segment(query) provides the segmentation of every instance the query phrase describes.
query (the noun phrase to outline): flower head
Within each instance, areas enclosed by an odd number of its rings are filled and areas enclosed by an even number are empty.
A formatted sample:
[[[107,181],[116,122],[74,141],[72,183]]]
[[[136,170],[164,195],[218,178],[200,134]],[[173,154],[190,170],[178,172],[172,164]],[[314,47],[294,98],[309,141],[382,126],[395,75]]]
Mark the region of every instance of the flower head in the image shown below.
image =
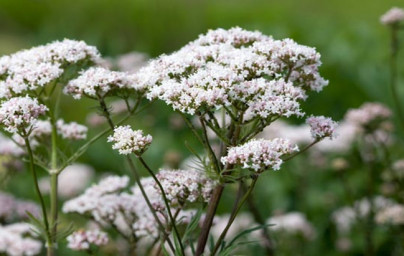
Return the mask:
[[[0,226],[0,253],[7,255],[40,255],[42,247],[42,243],[37,240],[32,238],[34,235],[32,231],[32,226],[26,223],[16,223],[5,226]]]
[[[33,99],[28,96],[23,97],[15,97],[3,102],[0,107],[0,123],[4,126],[6,131],[13,133],[22,132],[20,131],[26,132],[30,130],[35,124],[39,116],[44,115],[48,108],[44,105],[38,103],[37,99]]]
[[[152,141],[152,136],[148,135],[144,136],[143,131],[139,130],[134,131],[128,126],[119,126],[114,129],[114,134],[108,137],[108,142],[116,142],[111,148],[119,150],[119,153],[125,155],[132,153],[136,155],[140,155],[146,151]]]
[[[322,116],[312,116],[306,119],[306,123],[310,126],[311,133],[313,138],[317,140],[322,139],[328,137],[332,139],[336,136],[335,132],[336,126],[337,128],[337,123],[330,118],[329,118]]]
[[[394,7],[381,16],[380,21],[382,24],[387,25],[393,25],[398,23],[404,20],[404,11],[402,8]]]
[[[320,56],[315,49],[300,45],[289,39],[281,40],[276,40],[259,32],[247,31],[237,27],[227,30],[221,29],[211,30],[172,54],[159,57],[137,73],[138,82],[150,88],[147,95],[149,99],[159,98],[175,109],[185,113],[194,114],[201,110],[207,109],[211,111],[227,106],[236,105],[246,110],[247,118],[256,118],[267,119],[274,116],[281,116],[302,115],[299,102],[306,99],[306,90],[320,91],[328,83],[319,74],[318,69],[321,64]]]
[[[288,140],[277,138],[276,139],[270,140],[258,139],[260,140],[252,140],[240,146],[233,147],[229,148],[227,156],[221,158],[222,164],[241,165],[243,169],[252,169],[258,172],[260,172],[270,168],[274,170],[279,170],[282,163],[283,163],[282,156],[289,154],[293,152],[298,151],[298,147],[296,145],[292,145]]]
[[[89,97],[95,98],[104,96],[118,90],[129,90],[142,91],[145,89],[141,86],[137,86],[137,83],[133,76],[125,72],[110,71],[110,70],[100,67],[94,67],[82,72],[79,77],[75,79],[70,81],[64,89],[64,93],[72,95],[76,99],[80,99],[83,95]]]
[[[19,95],[27,91],[42,87],[62,76],[64,70],[68,65],[86,62],[97,62],[100,58],[98,51],[95,47],[89,46],[82,41],[66,40],[58,41],[42,46],[34,47],[30,49],[21,51],[11,55],[0,58],[0,76],[4,78],[0,82],[0,98],[4,97],[9,98],[15,95]]]
[[[200,199],[205,202],[206,202],[210,199],[211,193],[215,185],[214,181],[206,177],[206,176],[203,172],[196,170],[160,170],[156,176],[162,185],[167,198],[172,205],[183,205],[186,201],[190,202],[194,202]],[[156,183],[156,189],[161,195],[161,190],[157,187]]]
[[[347,112],[345,118],[346,121],[351,123],[359,127],[364,130],[373,130],[377,128],[386,121],[391,118],[392,114],[391,110],[382,104],[378,103],[365,103],[357,109],[352,109]]]
[[[107,244],[109,239],[108,240],[108,236],[106,233],[99,230],[80,230],[73,233],[66,238],[68,242],[68,248],[78,251],[83,250],[85,251],[89,249],[91,245],[100,246]]]

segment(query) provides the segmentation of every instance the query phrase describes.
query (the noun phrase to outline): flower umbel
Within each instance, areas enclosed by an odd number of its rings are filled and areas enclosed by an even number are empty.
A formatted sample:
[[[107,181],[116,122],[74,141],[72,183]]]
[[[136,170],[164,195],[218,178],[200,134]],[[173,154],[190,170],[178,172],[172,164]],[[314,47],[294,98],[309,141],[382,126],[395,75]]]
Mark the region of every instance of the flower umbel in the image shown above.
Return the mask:
[[[37,120],[39,116],[44,115],[48,109],[44,104],[39,104],[37,99],[33,99],[28,96],[23,97],[15,97],[8,100],[2,103],[0,107],[0,123],[4,126],[6,131],[13,133],[21,132],[25,133],[29,132]]]
[[[152,142],[152,136],[148,135],[144,136],[143,131],[139,130],[134,131],[128,126],[119,126],[114,129],[114,134],[108,137],[108,142],[115,142],[112,147],[113,149],[117,149],[120,154],[127,155],[132,153],[138,156],[144,153]]]
[[[332,139],[336,137],[335,130],[337,126],[337,123],[330,118],[329,118],[322,116],[312,116],[306,119],[306,123],[310,126],[311,134],[314,139],[319,140],[328,137]]]
[[[108,243],[108,237],[106,233],[99,230],[92,230],[90,231],[80,230],[73,233],[69,236],[67,237],[68,245],[67,245],[70,249],[78,251],[83,250],[89,250],[91,245],[100,246],[104,245]]]
[[[320,56],[315,49],[297,44],[292,39],[276,40],[257,31],[252,32],[237,27],[227,30],[221,29],[211,30],[206,34],[191,42],[176,52],[169,55],[164,55],[153,61],[137,73],[139,83],[149,87],[149,91],[147,95],[149,99],[159,98],[175,109],[185,113],[194,114],[198,111],[213,110],[234,105],[245,110],[249,118],[257,117],[265,120],[273,116],[281,116],[302,115],[299,102],[306,99],[306,91],[310,90],[319,91],[329,83],[319,75],[318,69],[321,64]]]
[[[380,21],[382,24],[387,25],[393,25],[398,23],[404,20],[404,11],[402,8],[394,7],[381,16]]]
[[[281,165],[284,161],[280,158],[284,155],[290,154],[293,152],[298,151],[298,147],[296,145],[292,145],[288,140],[277,138],[276,139],[270,140],[258,139],[260,140],[252,140],[240,146],[229,148],[227,156],[221,158],[221,160],[224,165],[229,164],[237,165],[241,165],[243,169],[252,169],[257,172],[261,172],[265,170],[270,168],[274,170],[279,170]]]

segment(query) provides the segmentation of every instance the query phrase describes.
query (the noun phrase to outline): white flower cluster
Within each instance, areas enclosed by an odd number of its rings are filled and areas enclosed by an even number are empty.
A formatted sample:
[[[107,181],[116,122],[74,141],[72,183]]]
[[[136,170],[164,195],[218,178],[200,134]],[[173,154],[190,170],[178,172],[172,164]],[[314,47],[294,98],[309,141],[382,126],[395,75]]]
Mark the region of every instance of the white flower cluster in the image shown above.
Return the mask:
[[[403,8],[393,7],[384,14],[381,16],[380,21],[382,24],[387,25],[393,25],[398,23],[404,20],[404,10],[402,9]]]
[[[91,46],[86,45],[83,41],[66,40],[58,41],[42,46],[34,47],[30,49],[21,51],[11,55],[0,58],[0,77],[4,78],[0,82],[0,98],[9,98],[15,95],[19,95],[27,91],[36,89],[39,87],[43,87],[61,76],[68,65],[87,61],[92,62],[97,62],[100,58],[99,54],[96,48]]]
[[[310,128],[312,137],[317,140],[319,140],[327,137],[332,139],[336,137],[335,130],[337,126],[337,123],[330,118],[329,118],[322,116],[312,116],[308,118],[307,117],[306,122]]]
[[[49,120],[37,120],[34,125],[32,131],[30,135],[31,137],[40,138],[40,137],[50,135],[52,132],[52,126]]]
[[[107,69],[100,67],[92,67],[85,71],[81,72],[79,77],[70,81],[64,89],[64,93],[72,95],[74,99],[79,99],[83,96],[86,96],[92,98],[104,97],[118,90],[133,90],[141,92],[145,90],[144,86],[139,86],[134,76],[124,72],[111,71]]]
[[[404,225],[404,206],[402,205],[396,204],[391,206],[381,210],[381,211],[377,213],[376,218],[376,222],[382,224],[383,224]]]
[[[65,198],[70,198],[77,195],[82,192],[87,187],[94,176],[94,169],[90,166],[83,164],[76,163],[66,167],[60,174],[58,177],[58,196]],[[50,192],[50,177],[44,177],[39,180],[39,185],[41,190],[44,194]]]
[[[227,156],[221,158],[221,160],[224,165],[228,164],[235,165],[241,165],[245,169],[252,169],[257,172],[261,172],[265,170],[270,168],[274,170],[279,170],[282,163],[283,163],[282,156],[298,151],[297,145],[293,145],[287,140],[279,138],[271,140],[263,140],[265,139],[252,140],[240,146],[233,147],[229,148]]]
[[[75,122],[65,123],[65,120],[59,119],[56,123],[56,128],[57,132],[63,139],[76,140],[86,139],[88,128]],[[37,120],[33,126],[29,137],[32,145],[36,145],[39,143],[35,140],[51,135],[52,131],[52,126],[50,120]],[[25,143],[22,138],[14,136],[13,139],[20,145],[24,147]]]
[[[385,106],[379,103],[365,103],[357,109],[351,109],[346,113],[345,120],[352,123],[364,128],[371,126],[375,124],[377,125],[391,118],[392,114],[391,110]]]
[[[5,226],[0,226],[0,254],[3,254],[11,256],[31,256],[40,254],[42,247],[42,243],[37,240],[32,238],[33,234],[32,229],[33,227],[28,224],[24,223],[16,223]]]
[[[150,99],[159,98],[181,112],[193,114],[205,108],[211,110],[233,105],[245,110],[248,118],[260,117],[264,119],[274,116],[280,116],[303,115],[300,109],[299,101],[306,99],[306,90],[320,91],[328,83],[319,74],[318,69],[321,64],[319,53],[313,48],[300,45],[289,39],[275,40],[258,32],[251,32],[237,27],[227,30],[222,29],[210,30],[206,35],[202,35],[196,40],[191,42],[175,53],[168,55],[164,55],[150,62],[148,66],[141,68],[137,74],[139,82],[149,87],[149,92],[146,96]]]
[[[143,131],[139,130],[135,131],[131,129],[129,125],[125,126],[119,126],[114,129],[114,134],[108,137],[108,142],[115,142],[111,148],[118,150],[120,154],[127,155],[132,153],[136,155],[140,155],[146,151],[152,141],[152,136],[148,135],[144,136]]]
[[[34,202],[17,199],[11,195],[6,193],[0,192],[0,220],[5,222],[9,222],[13,220],[22,220],[28,218],[27,211],[30,212],[34,216],[40,216],[40,209],[38,205]]]
[[[61,135],[63,139],[76,140],[82,140],[87,138],[87,136],[88,128],[75,122],[66,123],[61,119],[59,119],[56,124],[58,133],[59,134]]]
[[[66,202],[63,207],[63,212],[68,213],[75,212],[81,214],[91,214],[94,219],[98,222],[104,223],[108,223],[115,220],[116,216],[119,211],[119,205],[122,201],[117,200],[117,193],[126,188],[129,182],[129,178],[126,176],[122,177],[116,176],[110,176],[100,181],[98,184],[92,186],[86,190],[83,194],[77,197]]]
[[[108,237],[107,233],[103,232],[99,230],[78,230],[67,237],[68,244],[67,247],[73,250],[77,251],[81,251],[81,250],[85,251],[89,249],[90,249],[91,245],[98,246],[102,246],[107,244],[109,240]]]
[[[299,212],[291,212],[286,214],[272,217],[267,220],[267,224],[274,224],[273,226],[269,226],[271,230],[280,231],[286,232],[292,234],[302,234],[306,239],[310,240],[314,238],[315,234],[315,230],[311,223],[309,222],[304,214]]]
[[[28,132],[35,124],[39,116],[44,115],[48,108],[44,105],[38,103],[37,99],[33,99],[28,96],[23,97],[15,97],[1,103],[0,110],[0,123],[4,126],[5,130],[11,133],[15,133],[23,131]]]
[[[66,202],[63,207],[64,213],[78,213],[92,216],[92,218],[102,225],[111,225],[116,228],[122,233],[128,236],[134,235],[139,238],[147,236],[158,237],[159,227],[151,211],[144,198],[138,185],[133,186],[130,193],[122,191],[128,186],[128,177],[111,176],[104,179],[97,185],[90,187],[83,194],[78,197]],[[173,211],[177,209],[181,210],[185,202],[195,202],[199,197],[204,200],[208,200],[214,187],[214,183],[206,178],[200,173],[193,175],[187,175],[185,171],[179,171],[179,175],[174,173],[178,171],[170,171],[166,170],[161,174],[156,174],[161,180],[164,189],[168,190],[167,195]],[[164,225],[168,225],[167,220],[168,220],[167,211],[160,190],[152,177],[142,178],[141,182],[150,201],[153,208],[157,213],[160,220]],[[180,211],[179,216],[187,216],[192,212]],[[185,223],[188,218],[178,218],[178,223]],[[177,178],[180,178],[182,183],[180,185]],[[109,189],[105,186],[111,186]]]
[[[372,199],[371,203],[367,198],[359,200],[355,202],[353,207],[343,207],[337,210],[332,214],[332,218],[339,234],[347,234],[351,229],[358,219],[363,219],[367,217],[372,210],[377,216],[379,212],[381,212],[385,209],[389,208],[397,204],[392,201],[392,200],[385,198],[381,196],[377,196]]]
[[[194,202],[200,199],[205,202],[208,202],[215,184],[211,179],[207,178],[203,171],[196,170],[160,170],[158,174],[156,175],[162,186],[171,205],[183,205],[186,201],[190,202]],[[160,193],[162,192],[156,185],[156,190]]]

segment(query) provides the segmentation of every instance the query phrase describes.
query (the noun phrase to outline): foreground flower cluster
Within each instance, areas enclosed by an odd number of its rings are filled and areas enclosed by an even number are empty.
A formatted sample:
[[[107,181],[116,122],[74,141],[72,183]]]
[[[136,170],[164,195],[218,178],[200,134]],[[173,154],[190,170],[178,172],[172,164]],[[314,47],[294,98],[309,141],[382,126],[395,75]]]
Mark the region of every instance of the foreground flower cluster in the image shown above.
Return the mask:
[[[58,199],[70,199],[63,203],[62,213],[80,215],[87,224],[86,229],[81,228],[67,236],[68,248],[94,254],[104,245],[118,243],[118,238],[124,240],[121,254],[132,254],[140,248],[149,248],[140,255],[165,253],[184,256],[191,250],[198,256],[204,253],[210,234],[215,234],[209,249],[212,256],[225,251],[229,253],[237,250],[225,242],[232,232],[232,226],[263,172],[268,169],[279,170],[284,162],[292,159],[323,139],[336,137],[337,123],[324,116],[310,116],[306,121],[311,130],[311,144],[300,151],[295,143],[281,136],[270,139],[256,139],[255,137],[279,118],[300,117],[306,115],[300,104],[308,99],[309,93],[321,91],[328,83],[319,73],[320,54],[313,48],[298,44],[290,39],[276,40],[257,31],[249,31],[236,27],[228,30],[221,29],[211,30],[172,54],[160,56],[146,64],[136,72],[126,67],[124,71],[113,71],[108,68],[108,60],[102,59],[96,48],[79,41],[64,40],[37,47],[0,58],[0,123],[9,134],[0,150],[8,157],[25,156],[27,161],[42,214],[32,214],[31,221],[36,224],[37,232],[44,238],[48,255],[55,255],[61,234],[70,233],[59,226]],[[153,141],[152,136],[123,123],[144,109],[146,99],[152,102],[158,99],[166,103],[179,113],[204,151],[190,149],[200,165],[188,169],[166,168],[154,171],[143,157]],[[124,156],[125,165],[131,172],[131,176],[106,175],[97,183],[86,188],[93,178],[94,170],[88,166],[76,164],[77,159],[99,138],[112,143],[112,148]],[[87,99],[97,106],[97,113],[91,113],[91,123],[95,126],[108,125],[107,129],[92,137],[87,127],[74,121],[68,122],[61,117],[58,107],[60,92],[76,100]],[[271,239],[266,231],[265,222],[276,223],[276,231],[302,235],[307,239],[312,239],[314,232],[304,215],[296,213],[265,219],[255,215],[247,221],[240,231],[252,224],[263,225],[262,234],[265,246],[269,246]],[[239,183],[238,199],[234,199],[234,209],[229,216],[220,218],[216,213],[224,190],[232,189],[234,183]],[[41,249],[32,245],[33,249],[24,249],[26,255],[39,254]],[[139,167],[147,171],[150,177],[141,177]],[[248,175],[240,174],[240,169],[251,171]],[[376,109],[374,115],[386,114]],[[49,174],[43,178],[39,169]],[[44,194],[49,194],[49,204],[45,199]],[[364,122],[373,122],[371,117]]]

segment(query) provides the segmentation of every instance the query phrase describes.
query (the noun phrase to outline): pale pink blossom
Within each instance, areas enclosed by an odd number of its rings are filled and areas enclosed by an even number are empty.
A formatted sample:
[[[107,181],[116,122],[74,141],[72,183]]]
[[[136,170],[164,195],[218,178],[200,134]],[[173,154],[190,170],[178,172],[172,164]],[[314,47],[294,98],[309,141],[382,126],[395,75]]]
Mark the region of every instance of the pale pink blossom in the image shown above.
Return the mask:
[[[1,103],[0,110],[0,122],[4,127],[7,132],[14,133],[20,132],[27,133],[32,128],[33,128],[39,116],[44,115],[48,109],[45,105],[38,103],[38,99],[33,99],[28,96],[23,97],[15,97]]]
[[[129,125],[127,126],[119,126],[114,129],[114,134],[108,137],[108,142],[114,142],[112,148],[118,150],[120,154],[127,155],[132,153],[136,155],[141,155],[148,148],[152,141],[152,135],[143,135],[143,131],[139,130],[132,130]]]
[[[393,7],[384,14],[381,16],[380,21],[382,24],[387,25],[391,25],[396,24],[404,20],[404,10],[402,9],[403,8]]]
[[[103,232],[99,230],[78,230],[67,237],[68,244],[67,247],[73,250],[79,251],[83,250],[84,251],[89,250],[91,245],[98,246],[102,246],[107,244],[109,240],[108,237],[107,233]]]
[[[228,164],[235,165],[239,165],[245,169],[251,169],[257,172],[261,172],[267,169],[279,170],[282,163],[283,163],[282,156],[290,154],[299,150],[296,145],[292,145],[289,141],[284,139],[276,138],[277,139],[269,140],[260,139],[258,140],[252,140],[240,146],[233,147],[229,148],[227,156],[221,158],[221,160],[224,165]]]
[[[335,130],[337,126],[337,123],[330,118],[329,118],[322,116],[312,116],[308,118],[307,117],[306,122],[310,128],[312,137],[316,140],[319,140],[327,137],[332,139],[336,137],[336,133]]]

